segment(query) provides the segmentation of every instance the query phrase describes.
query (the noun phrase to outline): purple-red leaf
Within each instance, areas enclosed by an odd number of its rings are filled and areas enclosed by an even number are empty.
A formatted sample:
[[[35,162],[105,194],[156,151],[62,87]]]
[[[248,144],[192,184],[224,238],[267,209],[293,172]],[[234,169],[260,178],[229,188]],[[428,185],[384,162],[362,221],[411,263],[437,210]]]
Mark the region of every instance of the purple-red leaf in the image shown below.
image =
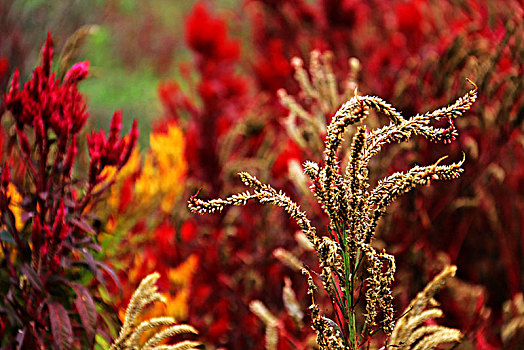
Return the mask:
[[[73,333],[71,324],[70,319],[66,310],[62,305],[56,302],[48,303],[50,321],[51,325],[51,329],[55,345],[58,349],[63,350],[67,350],[72,348]]]
[[[21,271],[23,274],[31,284],[33,288],[40,292],[42,289],[42,282],[36,271],[27,264],[23,264],[21,267]]]
[[[75,302],[75,306],[77,310],[84,328],[90,345],[94,344],[95,334],[95,329],[98,315],[95,304],[91,296],[86,287],[78,283],[72,282],[68,284],[74,290],[77,295]]]
[[[81,218],[80,219],[76,218],[70,218],[69,221],[71,223],[78,228],[83,231],[90,234],[96,234],[96,232],[93,228],[85,219]]]
[[[121,295],[123,291],[122,286],[117,275],[116,274],[110,267],[105,264],[101,262],[97,261],[96,264],[97,266],[107,272],[110,276],[117,287],[119,288],[120,293]]]

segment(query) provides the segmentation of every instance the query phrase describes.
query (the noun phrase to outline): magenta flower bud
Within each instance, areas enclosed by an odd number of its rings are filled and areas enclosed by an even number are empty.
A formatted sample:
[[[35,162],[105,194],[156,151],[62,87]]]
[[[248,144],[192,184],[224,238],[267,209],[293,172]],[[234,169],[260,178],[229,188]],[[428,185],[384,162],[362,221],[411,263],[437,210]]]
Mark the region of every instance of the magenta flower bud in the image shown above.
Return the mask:
[[[23,131],[17,128],[17,132],[20,144],[20,146],[23,152],[28,156],[30,156],[31,152],[31,147],[27,138],[27,137]]]
[[[42,246],[44,240],[43,239],[41,223],[38,215],[35,215],[34,220],[33,218],[32,235],[33,250],[35,251],[39,250]]]
[[[51,269],[54,270],[58,269],[58,268],[60,264],[60,260],[61,260],[59,256],[57,255],[56,254],[53,258],[51,266]]]
[[[139,131],[136,119],[133,122],[132,127],[129,133],[129,139],[127,143],[127,145],[124,156],[121,161],[119,167],[123,167],[126,164],[130,157],[133,150],[136,145],[139,135]]]
[[[11,82],[11,86],[8,93],[4,95],[4,98],[6,109],[11,111],[14,117],[18,120],[19,116],[23,113],[23,105],[21,99],[21,95],[18,90],[19,90],[19,72],[18,68],[16,68]]]
[[[72,140],[69,146],[64,164],[63,171],[68,177],[70,177],[78,149],[76,141],[76,136],[73,136]]]
[[[42,66],[45,76],[49,76],[50,74],[51,68],[51,64],[53,53],[53,45],[51,35],[49,31],[48,33],[45,45],[42,54]]]
[[[45,139],[45,132],[43,123],[42,119],[38,114],[33,121],[35,132],[36,140],[37,144],[39,144],[43,145],[43,143]]]
[[[57,238],[59,238],[65,225],[65,220],[66,210],[63,201],[61,201],[54,220],[53,229],[53,236]]]
[[[117,140],[122,127],[122,114],[121,110],[117,110],[119,111],[115,111],[111,120],[109,133],[108,138],[108,144],[113,145]]]
[[[69,69],[64,78],[64,83],[70,85],[75,83],[86,78],[88,76],[90,63],[89,61],[82,61],[84,62],[80,62],[76,63]]]
[[[19,71],[18,66],[15,70],[11,83],[11,86],[8,95],[11,96],[19,90]]]
[[[64,225],[61,230],[58,236],[59,241],[63,241],[68,235],[70,230],[68,225]]]
[[[2,172],[1,183],[3,188],[7,188],[9,184],[10,180],[10,171],[8,163],[6,162],[4,165]]]
[[[40,255],[43,257],[47,255],[48,251],[48,247],[47,243],[48,242],[44,243],[40,251]]]
[[[87,142],[88,148],[88,152],[92,160],[95,159],[99,160],[102,155],[102,151],[106,146],[106,141],[104,132],[102,131],[99,133],[92,131],[90,135],[86,135]]]

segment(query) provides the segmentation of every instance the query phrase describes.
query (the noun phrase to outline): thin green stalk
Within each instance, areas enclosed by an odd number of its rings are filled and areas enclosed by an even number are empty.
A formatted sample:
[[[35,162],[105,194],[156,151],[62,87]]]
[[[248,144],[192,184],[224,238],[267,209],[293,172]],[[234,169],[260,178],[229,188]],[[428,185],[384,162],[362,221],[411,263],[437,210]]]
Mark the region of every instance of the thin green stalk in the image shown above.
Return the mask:
[[[331,275],[331,281],[332,287],[335,292],[334,297],[335,300],[337,305],[338,305],[342,312],[344,317],[347,318],[347,314],[342,306],[343,305],[341,296],[339,294],[337,286],[333,277],[333,275]]]
[[[353,305],[354,274],[351,273],[352,267],[352,263],[350,259],[350,252],[348,251],[347,240],[347,231],[342,227],[342,241],[344,245],[343,253],[344,263],[344,268],[345,290],[347,305],[348,324],[349,340],[351,349],[356,349],[356,323],[354,310]],[[341,229],[337,227],[338,231]]]

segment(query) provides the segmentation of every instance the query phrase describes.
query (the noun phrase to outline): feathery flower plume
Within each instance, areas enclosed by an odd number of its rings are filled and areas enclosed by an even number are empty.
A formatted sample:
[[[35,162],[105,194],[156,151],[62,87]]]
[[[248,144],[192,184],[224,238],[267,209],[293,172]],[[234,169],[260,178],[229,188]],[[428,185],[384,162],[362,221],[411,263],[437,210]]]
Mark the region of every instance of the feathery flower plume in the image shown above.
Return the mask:
[[[254,190],[233,195],[225,199],[202,200],[193,195],[188,202],[189,210],[203,214],[222,211],[226,205],[244,205],[253,198],[262,204],[272,204],[282,208],[294,219],[314,248],[320,263],[320,279],[333,304],[336,322],[320,315],[319,307],[314,301],[311,307],[312,325],[317,334],[317,343],[323,349],[355,349],[359,344],[369,342],[372,335],[379,329],[389,336],[394,328],[394,313],[392,302],[391,285],[394,279],[395,258],[384,251],[379,252],[371,245],[379,219],[385,214],[387,208],[396,198],[420,185],[427,185],[433,180],[451,180],[461,175],[463,160],[449,165],[439,165],[445,157],[428,166],[415,166],[406,172],[398,172],[380,181],[375,188],[369,190],[368,166],[372,157],[380,152],[386,143],[406,141],[414,135],[420,135],[434,142],[441,141],[445,143],[453,140],[457,134],[452,120],[460,116],[471,107],[477,96],[477,87],[470,81],[475,88],[449,106],[411,117],[405,117],[388,103],[377,97],[356,95],[342,105],[334,115],[326,131],[323,163],[306,162],[303,170],[312,181],[311,189],[329,217],[328,236],[319,236],[304,211],[286,195],[245,172],[239,174],[244,184]],[[312,54],[312,79],[310,84],[301,68],[301,62],[295,59],[294,64],[297,69],[297,79],[302,83],[303,89],[314,97],[321,91],[325,91],[334,103],[336,89],[321,90],[320,86],[331,81],[329,69],[322,71],[318,64],[318,54]],[[353,137],[348,164],[344,172],[340,169],[338,156],[347,128],[359,123]],[[390,125],[369,131],[362,123],[369,114],[371,108],[391,119]],[[365,296],[366,312],[363,327],[357,332],[356,304],[361,298],[363,292]],[[280,97],[293,113],[310,119],[284,91],[280,91]],[[443,339],[452,339],[452,334],[443,337],[431,336],[422,340],[430,345]],[[445,118],[450,126],[442,128],[431,126],[432,122]],[[314,283],[308,271],[311,287]],[[376,319],[381,315],[380,325]]]

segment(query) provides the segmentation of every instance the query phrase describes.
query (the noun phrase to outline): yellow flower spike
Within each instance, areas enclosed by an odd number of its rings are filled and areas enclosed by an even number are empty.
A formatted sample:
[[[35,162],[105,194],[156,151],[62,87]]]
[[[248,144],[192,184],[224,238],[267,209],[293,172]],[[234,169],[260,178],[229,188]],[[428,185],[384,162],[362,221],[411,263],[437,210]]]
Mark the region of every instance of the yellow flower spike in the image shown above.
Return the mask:
[[[175,268],[168,270],[168,276],[169,282],[177,286],[184,286],[188,285],[193,275],[196,270],[198,263],[198,256],[194,255],[189,256],[185,261]]]
[[[166,305],[167,305],[166,315],[172,317],[176,320],[186,320],[188,315],[188,305],[189,291],[189,287],[184,287],[178,291],[174,297],[170,294],[169,300]]]
[[[13,212],[15,219],[15,224],[18,231],[22,230],[24,226],[24,222],[22,220],[22,215],[23,209],[22,211],[21,204],[23,199],[17,190],[15,186],[9,182],[7,190],[7,196],[11,198],[11,203],[10,201],[9,209]]]
[[[160,205],[163,212],[171,212],[178,196],[181,192],[183,188],[181,184],[186,172],[187,166],[184,156],[184,141],[182,131],[174,124],[169,124],[167,133],[154,133],[150,135],[151,158],[155,161],[151,165],[156,171],[155,175],[149,174],[147,183],[149,187],[154,182],[158,193],[162,194]]]

